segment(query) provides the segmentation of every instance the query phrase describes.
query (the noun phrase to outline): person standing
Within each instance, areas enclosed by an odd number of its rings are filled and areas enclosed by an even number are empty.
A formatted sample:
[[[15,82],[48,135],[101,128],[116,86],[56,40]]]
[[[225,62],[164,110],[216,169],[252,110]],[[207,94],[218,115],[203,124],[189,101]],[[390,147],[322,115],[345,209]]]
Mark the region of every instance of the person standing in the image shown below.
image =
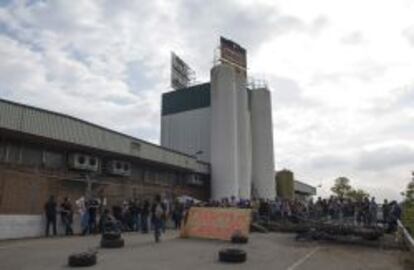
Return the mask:
[[[398,227],[398,220],[401,220],[402,210],[400,206],[396,201],[392,201],[390,205],[390,212],[389,216],[387,233],[392,233],[396,231]]]
[[[390,213],[390,206],[387,199],[385,199],[383,203],[382,208],[383,223],[386,224],[388,222]]]
[[[370,215],[369,221],[369,225],[374,226],[377,224],[377,216],[378,208],[377,204],[375,200],[375,197],[372,197],[370,202],[369,205],[369,217]]]
[[[131,227],[132,230],[137,232],[138,230],[139,232],[139,223],[140,211],[138,202],[135,198],[131,203],[130,208],[130,213],[132,222]]]
[[[46,218],[46,236],[49,236],[49,229],[51,224],[53,228],[53,235],[57,236],[56,224],[56,220],[57,210],[56,208],[57,206],[54,195],[50,196],[44,207]]]
[[[72,222],[73,224],[73,210],[72,205],[69,198],[65,197],[63,202],[61,205],[61,218],[65,228],[65,235],[73,235]]]
[[[183,205],[177,200],[176,200],[173,211],[172,217],[174,221],[175,229],[177,230],[181,228],[181,224],[183,216]]]
[[[148,201],[149,200],[145,200],[142,207],[141,218],[141,227],[142,233],[148,233],[148,223],[149,211],[150,205]]]
[[[92,199],[90,200],[89,201],[88,208],[89,218],[88,222],[89,234],[93,234],[96,233],[97,223],[97,212],[99,207],[99,203],[96,199]]]
[[[160,240],[162,229],[162,225],[163,219],[165,219],[166,212],[166,208],[164,204],[162,203],[160,195],[156,195],[155,198],[154,202],[151,209],[152,219],[154,228],[154,232],[155,242],[159,242]]]
[[[86,197],[82,197],[75,201],[75,202],[78,208],[78,212],[80,216],[81,228],[81,233],[82,235],[86,235],[88,233],[89,229],[89,220],[88,201],[84,198]]]

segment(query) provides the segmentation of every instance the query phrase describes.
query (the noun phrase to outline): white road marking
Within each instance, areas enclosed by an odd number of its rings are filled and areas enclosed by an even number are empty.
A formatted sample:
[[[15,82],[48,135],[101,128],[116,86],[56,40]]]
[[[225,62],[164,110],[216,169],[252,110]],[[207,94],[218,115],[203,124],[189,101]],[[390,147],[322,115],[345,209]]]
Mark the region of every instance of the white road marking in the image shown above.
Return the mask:
[[[294,270],[296,269],[312,256],[318,251],[319,251],[320,247],[317,247],[311,251],[307,254],[301,258],[285,270]]]

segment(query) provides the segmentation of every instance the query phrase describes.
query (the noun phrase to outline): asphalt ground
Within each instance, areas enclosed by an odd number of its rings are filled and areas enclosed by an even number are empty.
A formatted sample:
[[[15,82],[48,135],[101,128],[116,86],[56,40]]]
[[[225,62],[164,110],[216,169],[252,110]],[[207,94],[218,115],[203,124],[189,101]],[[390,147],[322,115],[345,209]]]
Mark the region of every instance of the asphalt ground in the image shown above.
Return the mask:
[[[369,270],[405,270],[400,263],[403,252],[394,250],[385,250],[374,248],[328,244],[323,244],[312,242],[295,242],[293,234],[272,233],[268,234],[251,233],[248,244],[237,246],[247,251],[247,261],[242,264],[227,264],[218,262],[218,250],[236,246],[229,243],[221,241],[194,239],[184,239],[178,238],[177,232],[169,231],[160,243],[154,243],[153,236],[136,233],[123,234],[126,244],[124,248],[116,249],[98,249],[98,263],[94,266],[86,269],[121,270],[133,269],[158,270],[175,269],[179,270],[230,269],[240,269],[259,270],[263,269],[280,270]],[[0,270],[22,270],[69,269],[67,262],[68,256],[73,253],[98,247],[100,236],[76,236],[4,241],[0,241]]]

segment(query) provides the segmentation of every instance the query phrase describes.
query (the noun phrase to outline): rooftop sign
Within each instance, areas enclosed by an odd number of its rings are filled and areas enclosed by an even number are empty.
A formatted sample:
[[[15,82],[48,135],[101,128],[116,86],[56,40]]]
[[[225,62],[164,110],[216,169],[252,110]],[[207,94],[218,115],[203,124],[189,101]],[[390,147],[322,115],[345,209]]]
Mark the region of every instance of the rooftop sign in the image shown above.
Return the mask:
[[[221,37],[220,40],[220,60],[224,63],[230,64],[243,71],[246,72],[247,66],[247,62],[246,49],[245,49],[238,44],[230,40],[223,37]]]
[[[171,87],[174,89],[178,89],[185,88],[189,86],[191,81],[194,79],[194,71],[179,57],[173,52],[171,52]]]

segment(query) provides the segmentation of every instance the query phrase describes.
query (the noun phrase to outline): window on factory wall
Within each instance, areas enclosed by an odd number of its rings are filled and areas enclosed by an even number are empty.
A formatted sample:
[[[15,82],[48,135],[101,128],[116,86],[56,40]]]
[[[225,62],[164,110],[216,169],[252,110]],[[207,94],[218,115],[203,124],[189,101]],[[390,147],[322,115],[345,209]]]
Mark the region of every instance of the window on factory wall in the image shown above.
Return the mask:
[[[21,151],[21,163],[28,166],[40,166],[42,163],[42,151],[41,149],[28,146],[22,146]]]
[[[168,185],[170,182],[169,178],[167,173],[153,169],[146,169],[145,172],[144,182],[153,184],[162,185]]]
[[[170,174],[167,172],[162,171],[164,172],[159,172],[159,174],[158,183],[162,185],[169,185],[171,183],[170,178]]]
[[[20,163],[21,159],[21,145],[16,143],[8,143],[7,146],[8,155],[7,156],[7,162],[12,163]]]
[[[43,160],[45,168],[55,169],[59,169],[64,167],[65,163],[64,154],[58,152],[50,151],[44,151],[44,160]]]
[[[177,178],[177,174],[175,172],[171,172],[168,174],[168,178],[169,184],[175,185],[178,184],[177,181],[178,183]]]
[[[184,173],[177,173],[177,184],[181,185],[185,185],[186,183],[187,175]]]
[[[139,165],[131,164],[131,176],[134,180],[139,181],[144,181],[144,172],[143,168],[138,166]]]
[[[153,179],[153,174],[151,170],[145,169],[144,172],[144,182],[147,183],[151,183]]]
[[[4,162],[5,161],[6,153],[6,141],[5,143],[4,139],[0,138],[0,162]]]

